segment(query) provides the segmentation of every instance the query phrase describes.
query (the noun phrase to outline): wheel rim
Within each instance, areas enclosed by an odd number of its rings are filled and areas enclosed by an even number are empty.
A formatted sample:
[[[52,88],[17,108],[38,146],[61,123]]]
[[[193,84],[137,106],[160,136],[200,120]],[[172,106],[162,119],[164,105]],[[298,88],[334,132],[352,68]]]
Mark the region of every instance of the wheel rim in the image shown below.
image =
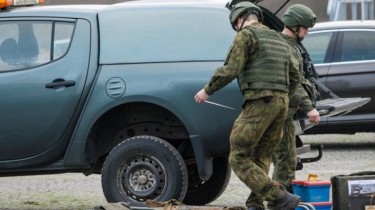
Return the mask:
[[[127,197],[129,197],[135,200],[140,202],[144,202],[148,199],[154,200],[161,196],[165,190],[166,176],[165,171],[162,165],[156,158],[147,156],[141,156],[139,155],[127,160],[121,172],[121,185]]]

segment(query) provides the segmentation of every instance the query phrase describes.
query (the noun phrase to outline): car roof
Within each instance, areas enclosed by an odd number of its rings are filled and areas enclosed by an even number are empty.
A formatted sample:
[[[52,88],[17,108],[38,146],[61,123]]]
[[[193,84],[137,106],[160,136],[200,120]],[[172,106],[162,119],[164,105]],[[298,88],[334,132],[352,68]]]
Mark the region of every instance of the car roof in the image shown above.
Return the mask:
[[[13,7],[5,9],[0,11],[0,17],[10,17],[31,16],[35,17],[42,16],[58,17],[81,16],[96,16],[100,11],[128,7],[141,7],[148,6],[156,8],[161,7],[169,6],[174,7],[172,6],[195,7],[204,7],[206,6],[220,8],[224,8],[225,6],[226,0],[184,0],[180,1],[162,0],[142,0],[140,1],[130,1],[112,4],[85,4],[51,5],[47,5],[20,7]]]
[[[8,17],[31,16],[63,16],[67,14],[74,14],[78,13],[83,14],[97,14],[100,9],[109,6],[107,5],[99,5],[90,4],[86,5],[46,5],[23,7],[13,7],[0,11],[0,17]]]
[[[375,20],[348,20],[346,21],[337,21],[323,22],[319,22],[315,24],[315,26],[309,31],[317,31],[335,29],[375,29]]]
[[[116,7],[120,5],[138,6],[145,5],[203,5],[208,4],[213,5],[217,5],[222,7],[228,1],[224,0],[181,0],[177,1],[169,0],[141,0],[137,1],[131,1],[123,2],[112,4],[78,4],[56,5],[40,5],[36,6],[14,7],[8,8],[0,12],[0,14],[5,14],[10,12],[13,13],[27,12],[52,11],[81,11],[79,12],[88,11],[98,11],[104,8]]]
[[[127,3],[143,4],[146,3],[169,3],[189,3],[206,2],[216,2],[225,3],[229,1],[227,0],[178,0],[180,1],[172,0],[132,0],[134,1],[129,1],[120,3],[118,4]]]

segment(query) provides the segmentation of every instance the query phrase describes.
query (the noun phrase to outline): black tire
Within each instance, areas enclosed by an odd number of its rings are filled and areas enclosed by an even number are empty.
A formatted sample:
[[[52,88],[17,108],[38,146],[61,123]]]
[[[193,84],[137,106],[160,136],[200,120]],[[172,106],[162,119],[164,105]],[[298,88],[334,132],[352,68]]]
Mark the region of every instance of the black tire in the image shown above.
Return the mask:
[[[102,186],[104,194],[108,202],[127,202],[134,206],[145,206],[144,202],[149,199],[157,201],[166,201],[172,199],[182,200],[186,194],[188,183],[187,169],[183,159],[177,150],[167,142],[156,137],[148,136],[136,136],[123,141],[114,148],[107,157],[103,166],[102,173]]]
[[[213,159],[213,174],[209,180],[205,181],[200,180],[197,172],[196,165],[189,166],[189,183],[188,190],[183,202],[188,205],[205,205],[212,202],[218,198],[222,194],[226,188],[230,180],[231,174],[231,169],[229,165],[227,157],[221,157]]]

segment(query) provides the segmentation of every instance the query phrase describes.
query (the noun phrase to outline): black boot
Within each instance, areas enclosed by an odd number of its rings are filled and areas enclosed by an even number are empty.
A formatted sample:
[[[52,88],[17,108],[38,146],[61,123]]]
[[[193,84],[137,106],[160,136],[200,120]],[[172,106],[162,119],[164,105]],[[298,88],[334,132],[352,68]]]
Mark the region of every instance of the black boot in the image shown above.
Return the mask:
[[[278,210],[291,210],[298,206],[298,205],[301,200],[302,199],[298,196],[290,193],[286,191],[281,191],[281,195],[279,199],[273,202],[273,207]]]

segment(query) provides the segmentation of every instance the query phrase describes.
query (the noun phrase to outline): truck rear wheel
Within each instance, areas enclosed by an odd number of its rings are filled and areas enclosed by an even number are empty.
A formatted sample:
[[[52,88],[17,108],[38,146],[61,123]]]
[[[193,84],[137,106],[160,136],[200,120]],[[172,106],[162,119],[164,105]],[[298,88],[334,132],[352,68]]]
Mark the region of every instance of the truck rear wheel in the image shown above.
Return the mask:
[[[189,185],[188,190],[183,202],[188,205],[204,205],[210,203],[215,200],[223,193],[227,186],[230,180],[231,174],[231,169],[228,162],[227,157],[220,157],[213,160],[213,174],[210,179],[206,181],[200,180],[198,173],[196,169],[194,170],[189,167]],[[193,164],[192,167],[197,168]]]
[[[182,200],[186,194],[188,183],[187,169],[183,159],[177,150],[167,142],[159,138],[150,136],[136,136],[125,140],[117,145],[109,154],[106,159],[102,171],[102,186],[104,194],[108,202],[128,202],[132,205],[137,206],[145,206],[144,202],[149,199],[159,201],[164,201],[172,199]]]

